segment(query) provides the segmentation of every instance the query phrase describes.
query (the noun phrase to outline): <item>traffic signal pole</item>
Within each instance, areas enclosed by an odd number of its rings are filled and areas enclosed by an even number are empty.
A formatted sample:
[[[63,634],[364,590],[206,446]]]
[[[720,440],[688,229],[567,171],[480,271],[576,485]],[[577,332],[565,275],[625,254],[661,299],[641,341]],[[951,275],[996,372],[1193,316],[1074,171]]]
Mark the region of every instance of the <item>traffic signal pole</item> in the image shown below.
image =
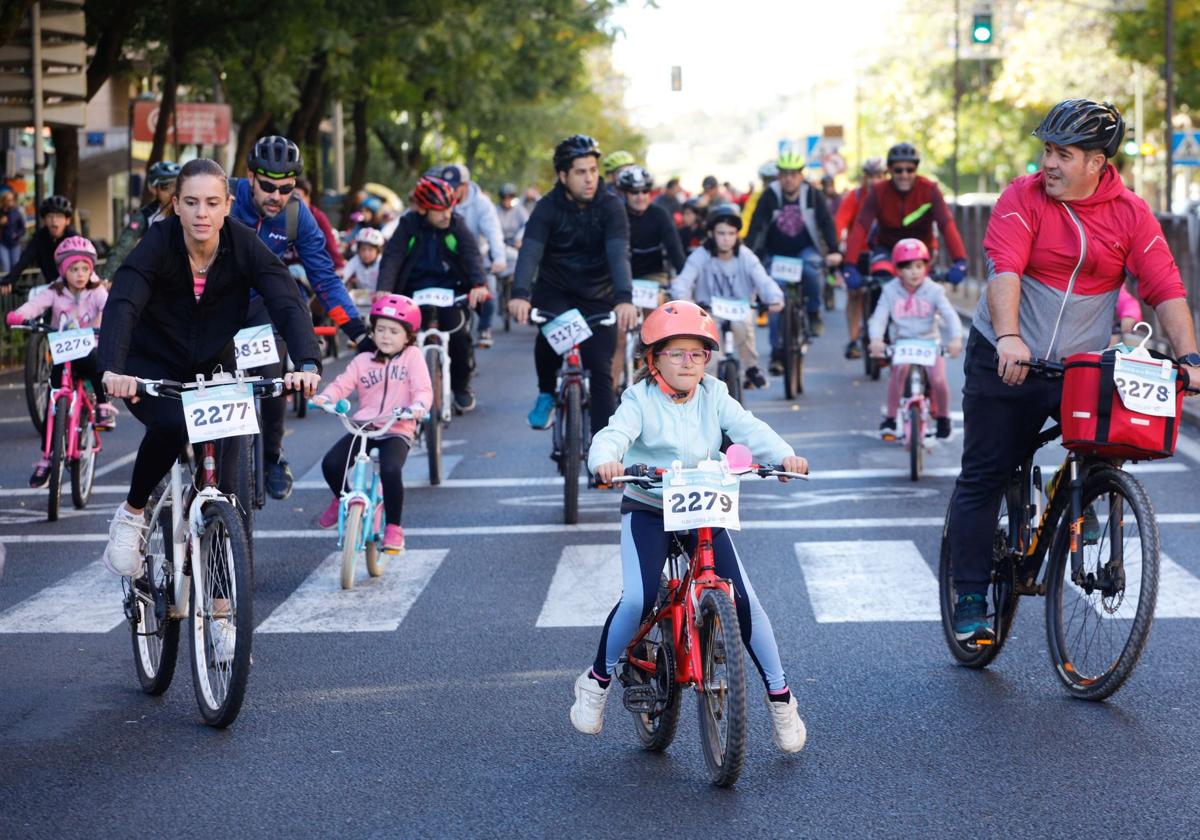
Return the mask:
[[[960,62],[960,37],[961,29],[960,0],[955,0],[954,31],[954,91],[953,126],[952,187],[957,203],[959,192],[959,181],[958,177],[959,163],[959,115],[961,95]]]
[[[1173,173],[1173,114],[1175,109],[1174,72],[1174,0],[1165,0],[1165,71],[1166,93],[1166,128],[1164,140],[1166,156],[1165,213],[1172,213]]]
[[[31,20],[32,96],[32,109],[34,128],[34,177],[35,207],[40,209],[44,194],[44,174],[46,165],[43,132],[44,126],[43,77],[40,2],[35,2],[30,11]],[[36,212],[36,223],[39,227],[42,223],[40,212]]]

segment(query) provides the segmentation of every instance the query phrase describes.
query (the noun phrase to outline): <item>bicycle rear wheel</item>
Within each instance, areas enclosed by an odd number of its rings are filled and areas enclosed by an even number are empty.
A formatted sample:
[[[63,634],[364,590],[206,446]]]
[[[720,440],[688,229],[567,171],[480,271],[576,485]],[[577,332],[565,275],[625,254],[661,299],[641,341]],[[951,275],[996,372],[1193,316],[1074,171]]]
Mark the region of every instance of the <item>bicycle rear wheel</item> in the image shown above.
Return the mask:
[[[786,306],[783,314],[781,339],[783,350],[785,399],[793,399],[803,393],[803,321],[804,317],[799,300],[790,300]]]
[[[57,521],[60,512],[62,483],[66,453],[66,434],[69,421],[68,412],[68,399],[63,395],[57,399],[53,417],[47,417],[47,423],[53,423],[50,464],[48,482],[48,506],[47,513],[48,521]]]
[[[224,728],[235,720],[243,703],[251,662],[253,623],[253,575],[248,543],[240,516],[228,502],[215,500],[204,504],[199,556],[192,559],[190,626],[194,691],[203,720],[210,726]]]
[[[923,471],[924,461],[924,426],[921,408],[919,404],[914,403],[909,409],[908,420],[908,428],[910,463],[910,477],[913,482],[918,481]]]
[[[171,684],[176,667],[180,628],[180,619],[170,617],[169,612],[173,605],[173,544],[171,539],[172,507],[169,501],[158,510],[156,518],[150,523],[146,552],[143,558],[143,576],[132,582],[132,610],[131,633],[135,667],[143,692],[153,696],[162,695]]]
[[[860,337],[862,349],[862,355],[865,375],[872,381],[876,381],[880,378],[882,367],[879,360],[871,356],[869,349],[869,333],[868,324],[879,295],[878,286],[873,283],[864,288],[863,307],[863,314]]]
[[[670,624],[665,620],[655,624],[634,650],[634,655],[640,660],[654,663],[655,669],[653,674],[626,662],[623,683],[629,687],[649,685],[654,688],[654,701],[651,711],[631,711],[635,730],[644,749],[654,752],[664,751],[672,742],[676,733],[681,705],[682,693],[676,681],[676,660]],[[660,603],[665,595],[660,590]]]
[[[697,695],[697,703],[702,749],[712,784],[723,787],[733,786],[743,767],[746,743],[746,674],[739,626],[734,605],[728,594],[721,590],[709,589],[702,595],[698,609],[700,649],[703,685]]]
[[[1076,573],[1071,564],[1069,512],[1063,515],[1051,545],[1047,575],[1047,640],[1051,660],[1059,677],[1071,696],[1098,701],[1113,695],[1131,675],[1146,644],[1156,605],[1160,559],[1159,534],[1153,508],[1146,491],[1134,477],[1119,469],[1106,467],[1091,472],[1083,483],[1082,566]]]
[[[432,348],[425,351],[425,360],[429,371],[432,390],[432,402],[425,425],[425,441],[429,472],[429,481],[431,485],[440,485],[442,478],[442,462],[441,458],[443,394],[442,370],[439,351]]]
[[[93,421],[85,416],[81,418],[84,422],[79,430],[78,445],[79,457],[71,462],[72,503],[76,509],[84,509],[89,502],[93,487],[98,449],[98,438]]]
[[[580,463],[582,455],[582,416],[580,388],[576,385],[569,385],[566,389],[566,406],[565,431],[561,456],[561,465],[564,482],[564,523],[575,525],[578,521],[578,510]]]
[[[364,522],[363,518],[364,512],[362,504],[351,504],[346,512],[341,553],[341,568],[340,577],[341,587],[346,590],[352,589],[354,584],[354,574]]]
[[[740,403],[742,402],[742,382],[738,362],[730,357],[721,361],[718,368],[718,378],[727,385],[730,396]]]
[[[44,437],[51,384],[52,362],[49,353],[47,336],[43,333],[31,332],[28,336],[24,365],[24,390],[27,407],[34,426],[39,436]]]
[[[953,614],[957,599],[950,549],[950,513],[955,503],[952,495],[944,524],[940,551],[939,570],[939,597],[943,630],[947,645],[953,657],[962,665],[973,668],[985,668],[999,655],[1014,622],[1019,600],[1015,587],[1015,573],[1012,562],[1007,555],[1008,527],[1008,510],[1020,510],[1019,491],[1011,485],[999,512],[992,542],[992,579],[989,589],[991,608],[989,615],[994,637],[990,644],[962,642],[956,639],[953,627]]]

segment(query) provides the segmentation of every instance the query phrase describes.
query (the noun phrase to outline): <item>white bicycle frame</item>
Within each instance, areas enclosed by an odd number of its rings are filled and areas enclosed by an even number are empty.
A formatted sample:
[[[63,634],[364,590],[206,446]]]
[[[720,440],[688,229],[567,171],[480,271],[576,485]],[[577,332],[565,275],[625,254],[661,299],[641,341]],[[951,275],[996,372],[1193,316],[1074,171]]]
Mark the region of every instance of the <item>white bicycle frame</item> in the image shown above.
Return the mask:
[[[441,421],[447,423],[451,421],[453,411],[452,394],[450,379],[450,363],[448,351],[448,345],[452,331],[446,331],[439,329],[427,329],[417,332],[415,343],[424,356],[425,350],[430,347],[437,348],[441,373]],[[463,311],[463,321],[457,329],[470,329],[470,315],[469,311]],[[440,344],[427,344],[427,339],[431,336],[437,336],[440,340]],[[462,295],[454,298],[454,305],[469,299],[467,295]],[[429,416],[432,422],[432,412]]]

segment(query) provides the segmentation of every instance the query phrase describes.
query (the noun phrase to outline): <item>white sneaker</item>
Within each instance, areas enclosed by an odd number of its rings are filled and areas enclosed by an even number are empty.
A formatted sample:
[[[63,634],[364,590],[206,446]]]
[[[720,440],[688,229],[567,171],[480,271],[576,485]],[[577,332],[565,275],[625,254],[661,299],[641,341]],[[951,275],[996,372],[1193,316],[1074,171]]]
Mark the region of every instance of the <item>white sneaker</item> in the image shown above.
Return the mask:
[[[214,661],[220,664],[227,664],[233,659],[236,645],[236,628],[228,618],[218,618],[213,620],[209,627]]]
[[[576,679],[574,686],[575,701],[570,710],[570,719],[576,730],[584,734],[594,735],[602,732],[604,708],[608,692],[612,684],[603,689],[591,676],[590,667]]]
[[[130,513],[122,502],[110,523],[109,540],[104,551],[102,559],[107,569],[115,574],[136,579],[143,574],[143,551],[144,539],[148,529],[144,514]]]
[[[780,750],[786,753],[795,753],[800,751],[806,743],[806,727],[798,713],[798,704],[793,694],[786,704],[771,701],[769,697],[763,696],[772,720],[774,739]]]

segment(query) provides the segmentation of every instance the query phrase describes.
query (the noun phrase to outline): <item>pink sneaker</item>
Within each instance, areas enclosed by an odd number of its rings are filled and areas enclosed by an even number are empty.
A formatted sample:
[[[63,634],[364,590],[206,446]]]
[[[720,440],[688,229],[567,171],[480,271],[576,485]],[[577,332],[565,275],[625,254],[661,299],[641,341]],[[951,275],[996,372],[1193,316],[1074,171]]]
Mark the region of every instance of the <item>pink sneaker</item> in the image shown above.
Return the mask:
[[[405,550],[405,539],[402,527],[398,525],[386,524],[383,540],[383,550],[388,553],[396,554],[401,553]]]
[[[323,529],[330,529],[337,526],[340,501],[339,497],[335,496],[326,509],[319,517],[317,521],[318,526]]]

